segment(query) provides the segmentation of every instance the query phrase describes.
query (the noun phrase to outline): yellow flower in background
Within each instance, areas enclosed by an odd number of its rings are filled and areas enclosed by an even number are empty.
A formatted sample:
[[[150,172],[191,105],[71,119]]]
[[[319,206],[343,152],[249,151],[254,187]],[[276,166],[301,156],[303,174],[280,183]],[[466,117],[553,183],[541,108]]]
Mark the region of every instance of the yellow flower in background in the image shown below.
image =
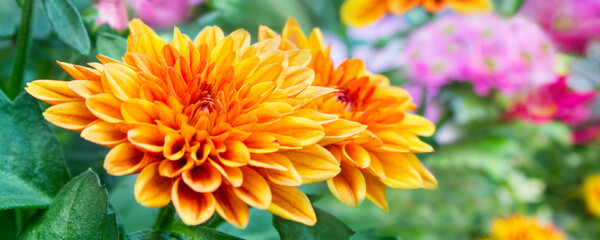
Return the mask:
[[[424,7],[428,11],[433,12],[437,12],[448,6],[455,11],[463,13],[482,12],[486,12],[492,10],[492,3],[488,0],[348,0],[341,6],[340,13],[342,22],[348,25],[358,27],[365,26],[378,20],[388,13],[395,14],[403,14],[420,5]]]
[[[566,240],[567,238],[565,234],[551,224],[544,224],[540,223],[533,218],[527,217],[517,214],[506,218],[494,219],[491,225],[491,240]]]
[[[418,160],[414,153],[432,152],[433,148],[420,140],[418,136],[431,136],[435,130],[435,126],[425,118],[408,112],[416,108],[408,92],[398,87],[390,86],[388,79],[381,75],[374,75],[365,70],[363,61],[355,59],[346,60],[336,70],[329,55],[329,47],[325,47],[320,30],[315,28],[307,38],[294,19],[289,19],[280,35],[283,39],[279,48],[284,51],[290,51],[298,49],[309,49],[313,56],[310,66],[315,72],[314,86],[336,88],[336,92],[330,93],[312,102],[309,106],[321,112],[337,116],[337,120],[324,124],[325,136],[319,143],[333,154],[341,166],[341,173],[327,181],[329,189],[336,197],[349,206],[357,206],[366,198],[370,200],[386,211],[390,210],[385,196],[386,186],[398,189],[409,189],[420,188],[433,189],[437,187],[437,180]],[[259,40],[279,38],[279,34],[262,25],[259,30]],[[338,134],[345,129],[347,134]],[[355,130],[349,131],[351,125]]]
[[[594,215],[600,217],[600,174],[589,176],[584,180],[583,187],[583,192],[586,205],[589,212]]]
[[[310,225],[316,223],[316,216],[309,200],[296,186],[332,178],[340,172],[339,163],[331,153],[318,144],[326,134],[324,125],[338,120],[336,115],[320,113],[308,105],[319,97],[333,93],[335,89],[322,86],[312,86],[315,74],[307,65],[312,61],[310,50],[294,49],[283,51],[278,48],[283,41],[279,38],[269,38],[250,45],[250,34],[242,28],[226,36],[219,27],[205,27],[193,40],[175,28],[172,43],[167,43],[138,19],[131,21],[126,55],[119,61],[98,55],[99,63],[88,63],[92,68],[66,63],[58,63],[75,79],[71,81],[39,80],[29,83],[26,89],[31,95],[52,105],[43,113],[46,120],[60,127],[79,132],[84,139],[111,148],[104,161],[104,167],[111,175],[124,175],[140,173],[134,188],[135,198],[141,204],[148,207],[162,207],[172,202],[180,218],[188,225],[199,225],[211,218],[215,211],[227,221],[238,228],[244,228],[248,223],[248,206],[267,210],[284,218]],[[327,137],[342,138],[351,134],[344,125],[342,130],[327,133]]]

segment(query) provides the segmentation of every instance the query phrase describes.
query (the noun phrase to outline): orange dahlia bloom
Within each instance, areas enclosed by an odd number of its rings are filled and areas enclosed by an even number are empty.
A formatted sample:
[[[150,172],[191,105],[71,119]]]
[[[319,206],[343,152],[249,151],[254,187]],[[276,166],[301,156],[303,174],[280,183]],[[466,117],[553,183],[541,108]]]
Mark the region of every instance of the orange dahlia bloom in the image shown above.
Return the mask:
[[[584,198],[588,212],[596,216],[600,217],[600,174],[589,176],[584,180],[583,187],[583,192]]]
[[[340,10],[341,20],[346,24],[357,27],[369,25],[369,24],[378,20],[388,13],[397,14],[403,14],[420,5],[430,12],[439,12],[447,6],[458,12],[466,13],[486,11],[490,11],[492,8],[492,3],[488,0],[347,0],[342,6]]]
[[[295,186],[329,179],[341,171],[335,156],[318,144],[326,134],[323,125],[336,121],[336,115],[322,113],[306,106],[317,98],[333,92],[333,88],[312,86],[315,71],[306,67],[311,61],[311,51],[301,49],[279,50],[280,38],[270,38],[250,45],[250,33],[240,29],[226,36],[219,27],[206,27],[192,40],[175,28],[172,43],[167,43],[139,20],[133,20],[130,24],[127,52],[120,61],[98,56],[100,63],[89,63],[92,68],[64,63],[59,63],[75,80],[70,81],[40,80],[29,83],[26,89],[31,95],[52,105],[43,113],[46,120],[60,127],[80,132],[83,139],[112,148],[104,160],[104,167],[110,175],[122,175],[140,173],[134,188],[136,201],[147,207],[163,207],[171,202],[185,224],[194,225],[207,221],[216,212],[235,227],[244,228],[248,222],[248,206],[267,210],[284,218],[311,225],[317,221],[308,197]],[[328,137],[342,137],[357,131],[355,125],[341,125],[336,133],[328,133]]]
[[[408,112],[416,108],[408,92],[401,88],[391,86],[387,78],[381,75],[374,75],[365,70],[364,62],[357,59],[346,60],[336,70],[329,55],[329,47],[325,48],[320,30],[315,28],[309,37],[305,36],[294,19],[289,19],[282,32],[280,49],[287,51],[298,49],[310,49],[313,59],[308,66],[314,70],[316,75],[312,86],[335,88],[336,92],[330,93],[313,101],[309,106],[321,112],[338,116],[338,120],[323,125],[325,130],[325,137],[318,143],[333,154],[341,167],[341,173],[327,181],[328,186],[333,195],[349,206],[358,206],[366,197],[385,211],[389,210],[385,195],[385,186],[398,189],[411,189],[418,188],[433,189],[437,187],[437,182],[434,176],[420,163],[415,154],[433,151],[432,147],[420,140],[418,136],[431,136],[435,130],[435,126],[425,118]],[[362,125],[367,130],[342,137],[338,133],[348,122]],[[278,38],[279,34],[262,25],[259,31],[259,40]]]
[[[506,218],[494,220],[491,225],[491,240],[565,240],[567,239],[566,235],[551,224],[542,224],[536,221],[535,219],[517,214]]]

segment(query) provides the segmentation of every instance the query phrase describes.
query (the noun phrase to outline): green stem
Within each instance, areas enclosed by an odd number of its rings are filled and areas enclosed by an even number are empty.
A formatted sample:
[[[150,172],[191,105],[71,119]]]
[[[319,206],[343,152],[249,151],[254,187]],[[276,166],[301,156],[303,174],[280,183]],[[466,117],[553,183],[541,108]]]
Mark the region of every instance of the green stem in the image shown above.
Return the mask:
[[[167,205],[167,206],[160,208],[157,216],[154,223],[151,228],[154,230],[158,231],[167,229],[170,225],[174,218],[175,210],[171,204]]]
[[[452,119],[453,114],[451,110],[450,109],[446,109],[444,113],[436,123],[436,130],[442,129],[440,128],[445,125],[448,121]]]
[[[421,96],[419,108],[416,113],[417,115],[424,116],[425,114],[427,102],[427,91],[425,87],[423,87],[422,92],[422,96]]]
[[[212,217],[214,218],[207,224],[206,223],[206,227],[215,229],[221,225],[223,222],[224,224],[224,220],[220,215],[216,214]]]
[[[13,65],[10,78],[9,83],[6,94],[10,99],[14,99],[20,93],[22,89],[23,79],[25,68],[25,64],[27,56],[28,49],[30,41],[31,25],[33,4],[34,0],[25,0],[22,9],[21,20],[17,35],[17,49],[15,61]]]

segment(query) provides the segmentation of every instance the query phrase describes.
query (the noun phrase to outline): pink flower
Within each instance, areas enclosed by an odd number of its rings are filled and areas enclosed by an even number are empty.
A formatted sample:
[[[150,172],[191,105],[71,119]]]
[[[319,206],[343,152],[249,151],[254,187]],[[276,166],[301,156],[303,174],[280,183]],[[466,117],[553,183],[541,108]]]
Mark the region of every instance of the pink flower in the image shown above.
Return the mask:
[[[96,20],[96,24],[99,25],[107,24],[116,30],[121,31],[127,27],[128,23],[128,16],[126,7],[122,0],[99,0],[95,5],[98,11],[98,16]]]
[[[128,0],[129,5],[132,7],[138,17],[147,24],[152,27],[159,28],[170,28],[182,22],[188,18],[192,6],[199,3],[204,2],[201,0]]]
[[[408,74],[414,83],[437,89],[453,81],[468,81],[472,82],[475,92],[480,95],[486,95],[492,89],[497,89],[506,94],[511,94],[518,91],[552,81],[555,76],[553,69],[554,52],[551,42],[543,32],[534,24],[525,19],[518,17],[510,19],[503,19],[494,15],[463,16],[459,15],[446,15],[412,33],[407,40],[403,55],[406,60]]]
[[[600,37],[600,1],[596,0],[528,0],[524,6],[521,13],[538,22],[562,50],[570,52],[580,53],[584,52],[589,42]]]
[[[574,131],[572,134],[572,139],[575,144],[583,144],[591,142],[595,140],[597,140],[600,135],[600,122],[597,122],[593,124],[579,129]]]
[[[591,118],[592,114],[589,108],[589,104],[597,97],[597,93],[592,91],[586,92],[576,92],[569,88],[567,84],[566,77],[560,77],[553,83],[541,86],[533,92],[528,95],[524,101],[516,104],[511,111],[505,116],[509,119],[516,118],[541,123],[553,120],[559,120],[573,127],[579,126],[587,121]]]

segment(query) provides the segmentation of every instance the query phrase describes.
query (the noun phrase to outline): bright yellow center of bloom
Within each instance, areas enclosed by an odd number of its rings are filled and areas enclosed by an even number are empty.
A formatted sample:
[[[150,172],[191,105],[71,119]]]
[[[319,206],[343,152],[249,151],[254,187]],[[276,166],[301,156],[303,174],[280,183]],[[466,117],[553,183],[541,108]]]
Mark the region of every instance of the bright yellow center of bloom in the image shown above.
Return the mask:
[[[583,192],[584,198],[588,211],[592,214],[596,216],[600,216],[600,174],[589,176],[584,180],[583,187]]]
[[[491,239],[494,240],[567,240],[566,236],[552,225],[545,225],[538,222],[534,219],[520,215],[516,215],[506,218],[493,220],[491,227]]]
[[[383,17],[386,13],[399,14],[403,14],[420,5],[421,5],[428,11],[433,12],[437,12],[443,9],[448,5],[454,10],[462,13],[481,12],[489,12],[492,8],[492,4],[490,0],[347,0],[342,6],[340,11],[341,19],[344,23],[351,26],[360,27],[368,25]]]

